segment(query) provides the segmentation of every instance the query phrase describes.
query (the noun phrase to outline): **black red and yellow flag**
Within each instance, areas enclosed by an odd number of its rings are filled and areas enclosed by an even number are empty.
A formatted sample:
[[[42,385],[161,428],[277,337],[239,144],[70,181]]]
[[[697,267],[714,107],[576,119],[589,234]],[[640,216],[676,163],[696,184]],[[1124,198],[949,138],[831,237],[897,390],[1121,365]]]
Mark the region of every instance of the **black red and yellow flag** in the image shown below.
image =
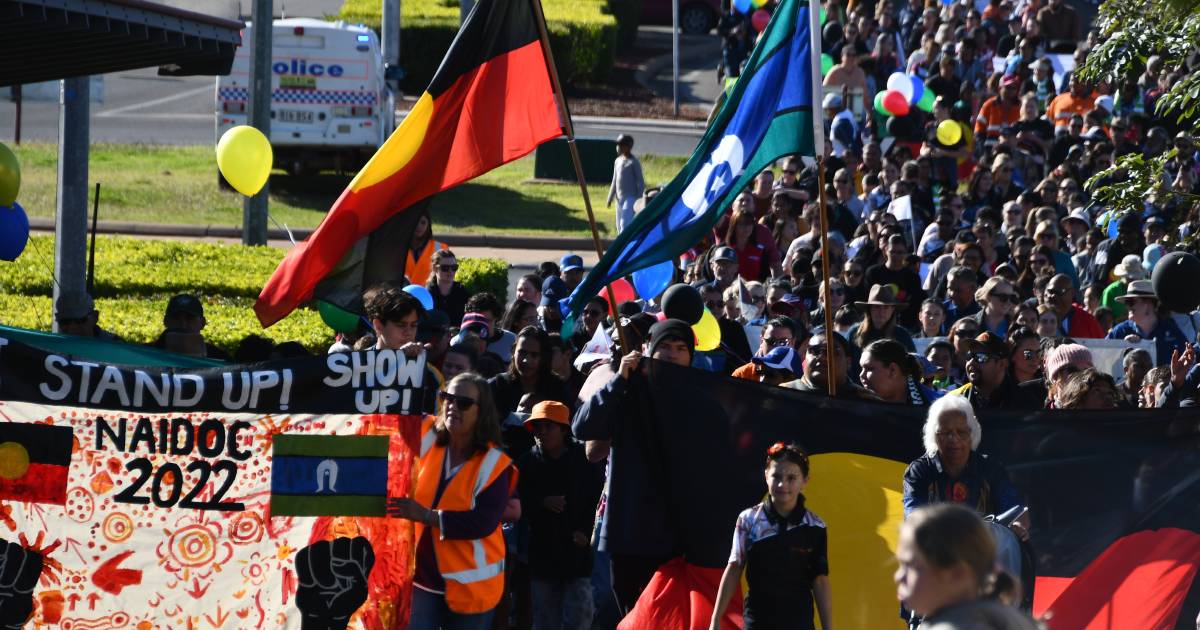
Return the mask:
[[[0,500],[58,504],[65,504],[68,475],[73,443],[73,432],[70,427],[6,422],[0,422]]]
[[[532,0],[480,0],[471,11],[428,87],[392,135],[342,193],[314,233],[288,253],[261,292],[254,309],[262,325],[269,326],[312,297],[314,286],[333,269],[355,242],[371,233],[388,219],[427,198],[529,153],[537,146],[562,134],[562,125],[541,41]]]
[[[666,501],[673,525],[672,538],[684,561],[665,564],[621,628],[658,627],[663,619],[677,626],[707,628],[720,572],[727,560],[737,513],[761,500],[765,492],[762,469],[767,447],[777,441],[797,441],[812,453],[806,505],[828,525],[830,577],[838,626],[903,629],[892,579],[898,528],[904,517],[902,479],[908,463],[923,453],[922,428],[927,408],[833,399],[656,363],[639,404],[656,437],[651,456],[663,474],[647,480]],[[1200,600],[1200,410],[997,412],[983,415],[981,451],[1004,463],[1032,518],[1031,541],[1036,568],[1032,613],[1044,619],[1049,630],[1194,629]],[[616,494],[608,496],[608,516],[619,519],[641,504]]]

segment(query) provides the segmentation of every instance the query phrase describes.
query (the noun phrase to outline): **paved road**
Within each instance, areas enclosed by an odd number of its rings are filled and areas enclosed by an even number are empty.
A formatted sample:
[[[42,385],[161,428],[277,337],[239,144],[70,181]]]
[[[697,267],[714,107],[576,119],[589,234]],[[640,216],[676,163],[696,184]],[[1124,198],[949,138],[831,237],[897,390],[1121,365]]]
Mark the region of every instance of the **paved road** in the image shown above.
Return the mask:
[[[155,68],[106,75],[104,79],[104,103],[93,103],[91,114],[91,138],[93,142],[199,145],[215,143],[215,80],[211,77],[159,77]],[[582,137],[592,136],[609,137],[621,132],[635,133],[642,153],[689,156],[703,131],[694,125],[681,125],[672,121],[624,121],[620,119],[579,118],[577,133]],[[52,101],[26,101],[22,107],[22,140],[57,142],[59,106]],[[12,141],[15,127],[15,104],[0,101],[0,141]]]
[[[680,35],[680,79],[679,98],[681,104],[708,108],[718,96],[721,88],[717,81],[717,68],[721,59],[721,41],[715,32],[703,35]],[[668,98],[673,96],[673,70],[671,62],[671,28],[662,26],[644,26],[639,28],[639,43],[662,49],[665,53],[647,63],[637,78],[641,83],[661,96]]]

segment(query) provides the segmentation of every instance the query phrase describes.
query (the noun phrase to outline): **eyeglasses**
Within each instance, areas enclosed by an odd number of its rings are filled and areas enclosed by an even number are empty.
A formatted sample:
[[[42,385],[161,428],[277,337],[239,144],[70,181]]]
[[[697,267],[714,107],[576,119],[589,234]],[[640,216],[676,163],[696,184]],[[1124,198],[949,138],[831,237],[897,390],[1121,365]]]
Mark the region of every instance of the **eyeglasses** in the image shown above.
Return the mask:
[[[971,435],[969,430],[944,431],[940,430],[935,433],[937,439],[949,441],[949,440],[954,439],[964,442],[968,441],[970,439]]]
[[[443,391],[438,393],[438,399],[445,405],[453,404],[458,410],[465,412],[472,408],[478,402],[474,399],[469,397],[452,394],[448,392]]]
[[[997,358],[993,355],[989,353],[983,352],[974,352],[969,355],[969,358],[980,364],[985,364]]]
[[[768,347],[775,347],[790,346],[793,340],[789,337],[782,338],[772,338],[764,340]]]
[[[459,268],[457,264],[451,265],[439,265],[438,267],[439,271],[448,272],[456,272]]]

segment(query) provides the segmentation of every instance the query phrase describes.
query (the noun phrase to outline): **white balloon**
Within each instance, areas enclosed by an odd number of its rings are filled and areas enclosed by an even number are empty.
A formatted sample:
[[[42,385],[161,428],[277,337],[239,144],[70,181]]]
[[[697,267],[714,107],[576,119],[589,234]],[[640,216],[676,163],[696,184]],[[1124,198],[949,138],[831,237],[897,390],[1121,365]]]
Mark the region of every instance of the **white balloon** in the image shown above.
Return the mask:
[[[886,85],[887,89],[898,91],[905,96],[906,101],[911,101],[913,96],[913,87],[909,78],[902,72],[897,71],[890,75]]]

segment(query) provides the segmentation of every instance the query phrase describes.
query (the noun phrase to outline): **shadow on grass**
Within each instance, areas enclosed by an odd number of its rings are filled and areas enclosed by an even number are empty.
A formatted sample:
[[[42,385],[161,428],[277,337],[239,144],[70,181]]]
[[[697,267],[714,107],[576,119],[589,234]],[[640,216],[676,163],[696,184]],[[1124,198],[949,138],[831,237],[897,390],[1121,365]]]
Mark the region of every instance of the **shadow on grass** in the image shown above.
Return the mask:
[[[588,231],[589,225],[585,218],[573,216],[570,208],[557,202],[525,195],[516,190],[484,184],[466,183],[437,195],[432,204],[431,213],[436,224],[452,228],[471,227],[486,232],[490,230],[514,230],[558,233]]]
[[[272,197],[297,208],[310,210],[324,214],[350,182],[352,177],[348,175],[340,175],[329,172],[323,173],[303,176],[295,176],[278,173],[273,173],[270,179],[270,192]]]

